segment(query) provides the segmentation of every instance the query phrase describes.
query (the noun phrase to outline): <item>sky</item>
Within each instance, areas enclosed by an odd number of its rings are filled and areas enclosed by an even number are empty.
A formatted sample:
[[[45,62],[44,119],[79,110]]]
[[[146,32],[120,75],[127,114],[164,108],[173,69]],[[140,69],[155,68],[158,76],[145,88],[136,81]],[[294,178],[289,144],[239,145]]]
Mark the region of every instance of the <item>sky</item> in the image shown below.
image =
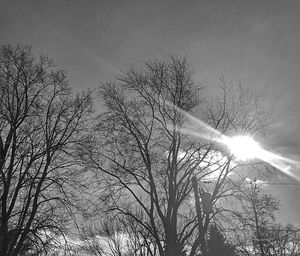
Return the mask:
[[[46,54],[52,58],[56,65],[68,71],[70,84],[75,90],[96,88],[100,82],[112,80],[121,70],[126,70],[130,65],[139,66],[145,61],[154,58],[165,59],[170,55],[186,56],[195,73],[195,78],[204,83],[209,91],[215,92],[221,75],[227,80],[241,81],[243,85],[255,88],[262,96],[263,107],[269,112],[273,114],[274,122],[268,133],[264,146],[273,152],[300,161],[300,4],[298,0],[156,0],[53,0],[49,1],[41,0],[0,0],[0,44],[27,44],[32,46],[36,55]],[[271,191],[281,199],[281,210],[278,217],[284,222],[300,223],[300,185],[272,185]],[[296,182],[286,177],[279,176],[273,182],[295,183]],[[300,169],[295,167],[291,171],[300,177]]]

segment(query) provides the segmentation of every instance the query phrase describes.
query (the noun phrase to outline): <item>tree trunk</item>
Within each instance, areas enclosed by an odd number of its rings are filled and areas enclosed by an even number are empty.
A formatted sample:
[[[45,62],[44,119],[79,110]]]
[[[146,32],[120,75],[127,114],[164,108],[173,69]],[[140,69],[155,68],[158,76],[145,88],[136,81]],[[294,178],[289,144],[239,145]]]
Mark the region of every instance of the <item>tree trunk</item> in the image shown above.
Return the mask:
[[[165,256],[184,256],[184,254],[182,251],[182,249],[177,240],[176,228],[172,227],[170,227],[166,235]]]

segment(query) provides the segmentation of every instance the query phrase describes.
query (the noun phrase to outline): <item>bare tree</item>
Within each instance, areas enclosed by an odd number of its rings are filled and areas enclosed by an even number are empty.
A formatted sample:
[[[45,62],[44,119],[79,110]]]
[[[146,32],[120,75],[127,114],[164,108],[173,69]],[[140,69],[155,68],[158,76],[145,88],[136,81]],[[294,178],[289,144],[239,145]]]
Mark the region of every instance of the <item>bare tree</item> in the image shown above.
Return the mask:
[[[263,234],[264,240],[264,245],[265,251],[267,256],[275,255],[284,256],[294,256],[299,255],[300,251],[300,237],[299,232],[300,232],[299,228],[289,224],[288,225],[276,224],[272,224],[266,229],[265,229]]]
[[[114,218],[112,217],[98,224],[92,224],[82,230],[81,237],[82,245],[80,246],[81,252],[89,255],[110,256],[147,256],[151,256],[153,252],[156,256],[156,243],[151,242],[152,237],[145,233],[145,230],[131,218],[127,216],[121,216]]]
[[[227,211],[227,220],[229,220],[230,225],[227,225],[226,230],[232,240],[235,244],[238,255],[253,256],[259,255],[264,256],[279,255],[283,256],[290,255],[299,255],[299,228],[292,225],[284,225],[276,222],[275,214],[280,205],[278,199],[267,193],[267,191],[264,187],[264,181],[255,178],[252,180],[248,179],[247,182],[237,184],[239,192],[235,193],[235,198],[237,199],[232,206],[232,211]]]
[[[77,144],[81,139],[88,115],[91,109],[90,94],[73,94],[66,80],[66,74],[61,70],[55,70],[48,57],[42,57],[36,61],[29,47],[4,45],[0,50],[0,202],[0,255],[18,255],[22,253],[37,253],[47,245],[56,232],[61,231],[63,224],[68,218],[66,210],[70,202],[68,196],[72,190],[72,181],[76,176],[76,163],[72,157]]]
[[[240,253],[244,253],[246,255],[259,255],[264,256],[269,255],[268,250],[269,231],[273,230],[272,226],[275,221],[275,213],[279,208],[279,201],[273,196],[268,194],[263,190],[259,181],[255,179],[249,183],[240,183],[240,192],[236,197],[238,200],[238,205],[235,205],[235,209],[232,211],[233,215],[229,214],[231,217],[231,226],[235,233],[232,233],[235,235]]]
[[[90,146],[82,149],[86,154],[82,155],[87,167],[95,171],[95,177],[101,173],[101,178],[106,180],[106,186],[99,196],[105,199],[105,208],[107,213],[130,217],[151,235],[157,246],[159,255],[188,255],[193,256],[199,254],[200,247],[211,220],[217,213],[211,214],[201,211],[198,221],[193,198],[192,180],[194,176],[199,183],[210,180],[211,184],[207,186],[211,193],[211,199],[213,203],[232,194],[228,181],[229,175],[238,169],[238,165],[232,161],[233,157],[227,149],[214,142],[211,138],[218,131],[225,134],[240,134],[249,133],[254,134],[265,124],[260,122],[266,118],[259,109],[257,97],[241,86],[236,86],[234,90],[221,79],[221,95],[211,100],[205,99],[202,86],[194,81],[186,60],[181,58],[171,57],[169,61],[148,61],[144,70],[138,71],[132,68],[118,76],[115,82],[102,84],[101,93],[107,111],[98,117],[94,132],[95,140]],[[193,118],[190,114],[200,117],[209,127]],[[198,133],[202,138],[189,136]],[[202,254],[206,255],[206,249],[202,246]]]

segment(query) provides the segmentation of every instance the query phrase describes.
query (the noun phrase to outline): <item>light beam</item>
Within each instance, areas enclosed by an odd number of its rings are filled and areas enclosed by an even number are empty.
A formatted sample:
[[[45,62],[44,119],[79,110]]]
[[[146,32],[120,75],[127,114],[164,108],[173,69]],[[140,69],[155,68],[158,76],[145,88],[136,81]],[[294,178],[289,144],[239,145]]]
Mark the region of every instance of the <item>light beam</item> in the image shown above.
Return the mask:
[[[189,135],[207,140],[216,142],[227,146],[231,153],[235,156],[237,160],[244,161],[252,159],[258,159],[263,161],[267,163],[276,168],[286,175],[300,182],[300,178],[290,171],[293,166],[300,167],[300,162],[290,159],[266,150],[261,147],[254,139],[249,136],[238,136],[230,137],[223,134],[214,128],[183,110],[175,106],[170,103],[166,103],[171,106],[172,106],[179,112],[184,115],[188,122],[184,127],[174,127],[171,125],[167,126],[169,130],[176,129],[176,131],[182,134]]]

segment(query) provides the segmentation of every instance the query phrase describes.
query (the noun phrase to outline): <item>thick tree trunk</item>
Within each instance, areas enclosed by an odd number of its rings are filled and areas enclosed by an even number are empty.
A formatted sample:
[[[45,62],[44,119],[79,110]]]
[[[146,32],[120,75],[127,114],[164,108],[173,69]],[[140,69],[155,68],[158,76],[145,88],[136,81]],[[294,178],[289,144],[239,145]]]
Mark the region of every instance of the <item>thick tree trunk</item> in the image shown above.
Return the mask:
[[[170,234],[166,236],[166,243],[165,256],[184,256],[184,252],[183,254],[182,249],[179,244],[177,240],[177,238],[176,234]]]
[[[8,241],[9,243],[8,238],[7,225],[5,224],[4,226],[2,223],[0,238],[0,255],[7,255],[8,247]]]

